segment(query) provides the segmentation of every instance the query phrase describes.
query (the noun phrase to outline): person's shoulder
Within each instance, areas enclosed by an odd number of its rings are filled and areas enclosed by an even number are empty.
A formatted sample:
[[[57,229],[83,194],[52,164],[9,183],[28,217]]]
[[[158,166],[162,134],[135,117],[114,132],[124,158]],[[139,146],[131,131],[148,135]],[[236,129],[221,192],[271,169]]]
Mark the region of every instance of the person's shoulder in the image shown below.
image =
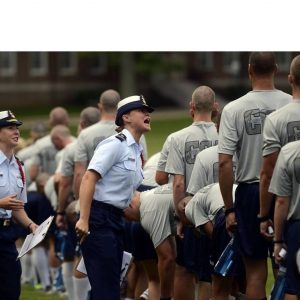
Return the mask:
[[[285,114],[289,111],[292,104],[291,102],[290,102],[285,105],[277,109],[268,115],[267,116],[270,120],[275,121],[286,120],[286,116]]]
[[[39,148],[47,147],[48,146],[52,144],[50,135],[47,135],[39,139],[35,142],[35,146]]]
[[[227,103],[224,107],[223,110],[223,112],[235,112],[233,111],[238,110],[242,108],[243,108],[244,104],[245,104],[245,100],[247,100],[249,96],[250,92],[247,93],[240,97]]]
[[[79,135],[79,137],[84,137],[89,135],[89,134],[94,132],[97,131],[100,126],[101,128],[100,123],[101,122],[98,122],[86,128],[82,129],[82,130]]]
[[[118,133],[118,134],[114,136],[115,138],[121,142],[123,142],[127,140],[127,139],[126,135],[122,133]]]
[[[201,151],[197,154],[197,156],[202,157],[206,157],[212,155],[217,155],[218,153],[218,145],[214,145],[214,146],[209,147]]]
[[[298,141],[293,141],[288,143],[281,148],[281,151],[284,152],[288,151],[292,150],[290,151],[295,151],[299,152],[300,155],[300,140],[296,140]]]
[[[77,145],[77,141],[78,140],[74,141],[71,143],[65,146],[67,147],[64,148],[66,153],[72,152],[76,150]]]
[[[281,90],[276,89],[275,92],[279,94],[277,95],[279,95],[283,98],[288,100],[292,100],[292,95],[285,92]]]

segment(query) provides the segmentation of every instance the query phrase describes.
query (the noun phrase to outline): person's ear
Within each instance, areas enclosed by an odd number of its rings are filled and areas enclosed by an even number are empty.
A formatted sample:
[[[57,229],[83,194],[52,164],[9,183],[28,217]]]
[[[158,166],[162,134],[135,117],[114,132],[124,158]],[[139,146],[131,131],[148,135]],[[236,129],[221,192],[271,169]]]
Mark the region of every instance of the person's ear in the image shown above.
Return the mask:
[[[290,74],[288,76],[288,81],[291,86],[293,86],[294,82],[294,76]]]

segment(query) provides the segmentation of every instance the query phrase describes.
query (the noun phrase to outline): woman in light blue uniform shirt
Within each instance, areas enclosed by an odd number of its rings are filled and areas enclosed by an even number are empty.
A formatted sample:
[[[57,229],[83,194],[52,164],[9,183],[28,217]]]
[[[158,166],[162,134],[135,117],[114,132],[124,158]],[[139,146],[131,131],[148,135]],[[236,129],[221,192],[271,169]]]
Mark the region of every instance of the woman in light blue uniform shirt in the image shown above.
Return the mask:
[[[14,150],[18,143],[20,135],[18,127],[23,124],[16,119],[12,112],[8,110],[0,112],[0,299],[11,300],[18,300],[20,295],[21,289],[20,281],[21,275],[21,268],[20,261],[16,260],[18,253],[15,244],[17,238],[15,228],[12,224],[13,220],[27,228],[32,232],[38,227],[27,215],[24,209],[24,203],[27,202],[25,177],[23,167],[18,159],[14,155]]]
[[[150,114],[154,109],[149,107],[142,96],[132,96],[119,101],[115,124],[121,132],[102,141],[97,147],[81,183],[79,196],[80,202],[80,217],[76,225],[76,231],[81,239],[82,253],[91,287],[91,300],[120,300],[120,277],[123,249],[123,237],[124,233],[123,220],[123,209],[127,208],[134,192],[143,180],[142,162],[141,155],[143,150],[139,143],[141,136],[146,132],[150,131]]]

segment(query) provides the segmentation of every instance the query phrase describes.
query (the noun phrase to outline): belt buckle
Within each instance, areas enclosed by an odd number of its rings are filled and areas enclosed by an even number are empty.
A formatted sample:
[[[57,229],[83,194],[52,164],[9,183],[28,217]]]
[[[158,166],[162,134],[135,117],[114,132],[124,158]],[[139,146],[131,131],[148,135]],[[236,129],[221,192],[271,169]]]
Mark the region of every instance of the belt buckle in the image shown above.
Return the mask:
[[[4,228],[5,227],[10,226],[10,219],[5,219],[3,223]]]

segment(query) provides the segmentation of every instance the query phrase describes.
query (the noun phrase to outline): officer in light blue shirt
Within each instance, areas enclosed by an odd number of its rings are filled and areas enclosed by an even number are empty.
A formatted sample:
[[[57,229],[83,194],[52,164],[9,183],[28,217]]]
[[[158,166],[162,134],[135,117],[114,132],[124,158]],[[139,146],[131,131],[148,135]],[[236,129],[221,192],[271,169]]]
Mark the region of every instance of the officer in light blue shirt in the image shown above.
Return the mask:
[[[12,219],[27,228],[32,232],[38,227],[27,215],[24,209],[24,203],[27,202],[26,193],[26,185],[24,171],[22,164],[14,155],[14,150],[18,143],[20,135],[18,127],[23,123],[18,121],[11,111],[6,111],[0,111],[0,299],[13,300],[18,300],[20,295],[21,290],[20,286],[21,270],[20,262],[16,260],[18,254],[15,246],[16,234],[14,226],[12,226]]]
[[[119,127],[115,130],[120,133],[110,137],[100,143],[95,152],[81,183],[79,195],[80,203],[80,217],[76,225],[76,231],[81,239],[82,253],[91,287],[91,299],[120,300],[120,275],[122,259],[124,230],[123,223],[123,209],[127,207],[134,192],[143,180],[142,161],[142,148],[139,143],[141,136],[146,132],[150,131],[150,113],[154,111],[144,100],[143,96],[132,96],[119,101],[115,123]]]

